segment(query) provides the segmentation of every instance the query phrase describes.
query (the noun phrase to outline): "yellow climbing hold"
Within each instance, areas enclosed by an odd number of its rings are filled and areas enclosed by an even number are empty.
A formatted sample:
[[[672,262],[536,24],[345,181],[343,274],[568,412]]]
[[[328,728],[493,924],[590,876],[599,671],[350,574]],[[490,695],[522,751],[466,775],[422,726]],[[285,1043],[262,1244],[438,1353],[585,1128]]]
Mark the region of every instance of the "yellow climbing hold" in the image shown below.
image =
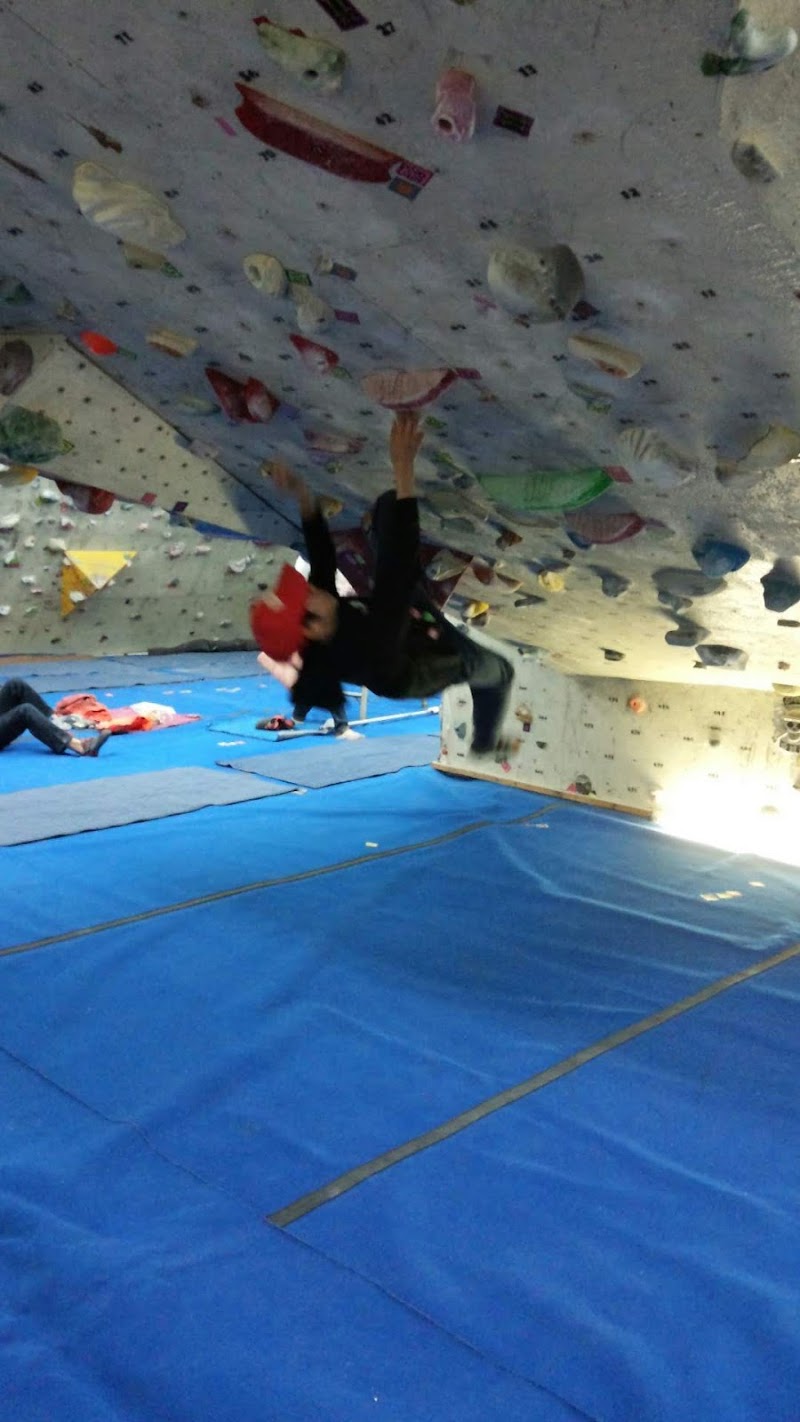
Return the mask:
[[[538,574],[537,579],[539,586],[548,591],[560,593],[564,591],[565,587],[564,579],[559,573],[549,570],[543,570]]]

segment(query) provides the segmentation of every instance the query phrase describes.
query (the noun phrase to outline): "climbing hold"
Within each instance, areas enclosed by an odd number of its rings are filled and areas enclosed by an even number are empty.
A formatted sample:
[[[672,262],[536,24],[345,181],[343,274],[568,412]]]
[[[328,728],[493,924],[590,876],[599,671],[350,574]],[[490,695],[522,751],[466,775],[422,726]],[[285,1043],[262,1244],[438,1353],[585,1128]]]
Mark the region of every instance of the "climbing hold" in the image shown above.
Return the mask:
[[[432,119],[432,124],[436,132],[451,142],[467,142],[474,134],[476,119],[476,83],[473,75],[463,69],[447,68],[439,77],[436,90],[436,106]]]
[[[541,570],[537,576],[537,581],[539,585],[547,591],[558,593],[563,592],[565,588],[564,578],[558,573],[551,570]]]
[[[300,355],[307,369],[316,375],[324,376],[330,373],[339,363],[339,355],[331,349],[312,341],[301,335],[291,334],[289,339]]]
[[[76,508],[85,513],[99,515],[106,513],[115,503],[114,495],[108,491],[86,485],[77,484],[66,480],[56,479],[55,483],[63,495],[70,498]]]
[[[434,556],[424,569],[425,576],[433,582],[441,582],[460,577],[468,565],[464,558],[447,550],[443,550]]]
[[[610,487],[612,481],[601,467],[566,471],[539,471],[517,475],[478,475],[478,480],[485,493],[496,503],[527,512],[547,510],[565,510],[574,509],[592,501]]]
[[[280,403],[261,381],[251,377],[244,386],[243,396],[248,418],[253,422],[267,423],[271,420]]]
[[[734,165],[742,175],[750,181],[765,184],[771,183],[781,176],[781,171],[776,162],[771,159],[765,149],[762,142],[753,138],[749,139],[741,138],[734,142],[731,152],[731,157]]]
[[[32,466],[20,465],[11,465],[5,469],[0,468],[0,487],[5,488],[21,486],[32,482],[38,475],[38,469]]]
[[[774,567],[760,580],[763,588],[763,599],[765,608],[772,612],[783,613],[800,600],[800,581],[789,564],[776,563]]]
[[[22,516],[18,513],[8,513],[0,516],[0,531],[5,532],[12,531],[19,523]]]
[[[749,561],[750,553],[741,546],[717,539],[709,534],[697,540],[692,548],[692,554],[704,575],[711,578],[721,578],[740,569]]]
[[[147,334],[146,338],[148,345],[161,352],[176,358],[182,358],[190,355],[196,350],[198,343],[196,339],[185,336],[166,328],[161,328]]]
[[[495,247],[490,256],[487,276],[489,286],[498,303],[513,314],[541,323],[564,320],[582,297],[584,289],[584,275],[579,261],[572,249],[565,245],[537,248],[515,246]]]
[[[606,414],[611,411],[613,402],[605,392],[598,391],[579,382],[567,381],[567,388],[580,399],[591,412],[597,414]]]
[[[697,654],[703,666],[710,666],[737,669],[743,669],[747,664],[748,658],[746,653],[740,649],[719,644],[704,644],[697,647]]]
[[[796,620],[779,618],[777,625],[780,626],[796,628],[800,627],[800,623]]]
[[[123,255],[126,263],[132,270],[143,270],[158,271],[168,275],[177,275],[176,271],[162,253],[154,251],[132,242],[122,242]]]
[[[656,431],[640,427],[628,427],[619,435],[617,443],[621,457],[635,484],[661,493],[679,487],[696,476],[698,469],[696,463],[675,451]]]
[[[687,570],[669,567],[657,570],[652,576],[659,594],[663,591],[679,598],[693,599],[718,593],[727,586],[724,579],[707,577],[692,568]]]
[[[167,555],[170,559],[174,560],[182,556],[186,547],[186,543],[180,542],[170,546],[170,547],[167,551]]]
[[[678,617],[678,625],[669,630],[664,639],[669,647],[696,647],[703,637],[708,637],[708,628],[699,626],[687,617]]]
[[[34,361],[32,348],[25,340],[15,339],[5,343],[0,349],[0,396],[9,397],[19,388],[32,372]]]
[[[421,408],[437,399],[457,378],[454,370],[442,368],[417,370],[386,369],[373,371],[362,378],[360,384],[363,391],[369,398],[385,408],[396,410]]]
[[[98,356],[110,356],[119,353],[119,346],[111,339],[96,331],[87,330],[80,333],[79,338],[84,347],[92,353]]]
[[[588,361],[605,374],[622,379],[632,378],[641,370],[642,360],[637,354],[599,337],[588,334],[570,337],[567,343],[569,352],[577,358]]]
[[[465,620],[474,622],[475,619],[483,617],[489,613],[490,609],[490,604],[478,600],[470,602],[464,613]]]
[[[320,37],[309,36],[286,29],[263,17],[254,20],[260,41],[268,56],[286,72],[301,80],[308,88],[327,93],[334,92],[341,87],[345,69],[347,56],[341,48]]]
[[[202,397],[197,396],[190,392],[183,392],[175,398],[176,408],[186,414],[196,416],[209,416],[219,413],[220,408],[216,403]]]
[[[403,161],[400,155],[381,148],[281,102],[245,84],[236,84],[243,101],[236,109],[236,116],[243,127],[261,142],[338,176],[364,182],[388,184],[395,166]]]
[[[647,701],[639,695],[634,694],[627,701],[627,707],[634,715],[641,715],[646,713],[649,709]]]
[[[0,303],[10,305],[18,305],[29,304],[34,301],[33,295],[23,283],[12,277],[0,276]]]
[[[624,654],[618,650],[607,648],[603,648],[604,657],[606,661],[614,662],[618,662],[624,659]]]
[[[785,425],[771,425],[764,436],[760,437],[751,447],[747,454],[740,461],[721,461],[717,469],[717,477],[720,482],[726,482],[738,475],[767,472],[783,466],[795,460],[800,454],[800,433]]]
[[[82,162],[75,169],[72,192],[81,213],[90,221],[123,241],[155,251],[165,250],[184,241],[187,233],[172,217],[167,205],[161,197],[137,185],[121,182],[108,169],[91,162]]]
[[[646,526],[644,521],[634,510],[625,510],[601,512],[579,510],[568,514],[566,534],[577,547],[585,549],[595,544],[611,544],[624,541],[638,534]]]
[[[522,542],[522,536],[511,529],[506,528],[502,528],[497,539],[495,541],[495,546],[499,549],[506,550]]]
[[[789,26],[766,28],[759,26],[747,9],[741,9],[734,15],[729,32],[729,48],[732,55],[724,56],[709,52],[704,54],[701,64],[702,72],[707,76],[723,75],[729,77],[747,75],[771,69],[794,52],[798,42],[797,32]]]
[[[205,374],[219,400],[225,414],[235,423],[246,422],[257,422],[257,417],[250,413],[246,397],[246,385],[213,367],[206,367]]]
[[[672,593],[667,590],[662,588],[658,593],[658,602],[672,612],[676,614],[683,612],[692,606],[692,599]]]
[[[495,577],[499,581],[511,591],[514,592],[518,591],[521,586],[521,580],[515,577],[498,570]]]
[[[486,586],[492,585],[495,580],[495,576],[494,571],[490,565],[483,560],[478,558],[473,558],[471,565],[471,570],[476,579],[482,584]]]
[[[306,442],[313,451],[333,456],[341,456],[358,454],[364,446],[365,440],[364,436],[328,430],[330,431],[303,431]]]
[[[284,267],[276,257],[263,253],[255,253],[244,257],[243,266],[246,277],[253,287],[264,295],[270,297],[279,297],[285,293],[287,286],[287,277]]]
[[[342,513],[344,506],[342,500],[329,495],[323,495],[318,500],[320,509],[323,515],[327,520],[335,517]]]
[[[311,291],[306,286],[293,283],[291,287],[291,295],[295,306],[297,325],[306,334],[326,329],[334,318],[334,313],[328,303]]]
[[[31,411],[23,407],[7,405],[0,416],[0,452],[14,463],[22,464],[47,462],[54,457],[67,452],[72,447],[64,438],[58,422],[38,411]]]
[[[591,569],[601,579],[601,589],[604,596],[615,599],[624,595],[630,587],[630,580],[610,570],[595,566]]]

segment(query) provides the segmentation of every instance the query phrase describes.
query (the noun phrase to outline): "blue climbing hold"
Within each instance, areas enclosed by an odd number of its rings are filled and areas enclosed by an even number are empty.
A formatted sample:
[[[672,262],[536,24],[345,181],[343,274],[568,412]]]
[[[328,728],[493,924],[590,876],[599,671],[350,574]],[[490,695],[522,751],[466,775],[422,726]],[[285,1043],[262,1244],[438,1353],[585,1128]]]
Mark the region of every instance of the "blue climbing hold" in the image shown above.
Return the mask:
[[[740,569],[749,561],[750,553],[741,546],[710,536],[706,536],[699,539],[692,548],[692,553],[703,574],[710,578],[721,578]]]
[[[763,590],[764,607],[771,612],[783,613],[800,600],[800,583],[790,570],[782,571],[776,566],[761,579]]]
[[[705,644],[697,647],[697,655],[704,666],[722,667],[732,669],[743,669],[747,664],[747,654],[740,649],[718,644]]]

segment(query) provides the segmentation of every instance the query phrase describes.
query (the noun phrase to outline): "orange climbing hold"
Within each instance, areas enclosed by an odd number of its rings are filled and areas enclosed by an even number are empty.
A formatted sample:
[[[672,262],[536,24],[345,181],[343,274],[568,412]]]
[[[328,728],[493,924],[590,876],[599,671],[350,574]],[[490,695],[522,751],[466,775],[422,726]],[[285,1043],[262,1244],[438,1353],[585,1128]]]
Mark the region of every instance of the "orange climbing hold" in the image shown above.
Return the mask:
[[[114,341],[98,332],[90,330],[81,332],[79,338],[84,347],[93,354],[100,356],[110,356],[118,353],[119,347]]]
[[[637,715],[642,715],[648,711],[648,703],[642,696],[634,695],[627,700],[627,708],[633,713]]]

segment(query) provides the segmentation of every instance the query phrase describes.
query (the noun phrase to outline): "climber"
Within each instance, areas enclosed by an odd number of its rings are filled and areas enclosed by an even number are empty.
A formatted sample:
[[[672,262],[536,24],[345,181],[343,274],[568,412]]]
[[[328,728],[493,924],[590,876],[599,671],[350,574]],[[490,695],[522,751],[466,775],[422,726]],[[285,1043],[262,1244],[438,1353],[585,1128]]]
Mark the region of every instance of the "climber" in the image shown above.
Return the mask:
[[[70,750],[81,756],[96,757],[111,734],[108,730],[93,737],[79,738],[56,726],[52,719],[53,711],[31,686],[21,679],[13,678],[0,687],[0,751],[4,749],[27,730],[35,737],[57,754]]]
[[[278,662],[262,651],[258,655],[257,661],[262,668],[282,684],[289,692],[293,705],[292,723],[303,723],[313,707],[328,711],[333,721],[333,731],[336,736],[351,740],[356,734],[350,729],[346,712],[345,694],[339,681],[326,664],[326,654],[323,646],[313,647],[309,644],[302,659],[296,654],[287,662]],[[256,723],[258,729],[291,729],[289,723],[281,724],[286,718],[278,716],[266,718]],[[298,692],[297,685],[301,668],[303,672],[302,694]]]
[[[271,596],[251,607],[252,632],[263,650],[294,674],[294,694],[301,705],[315,700],[305,689],[306,657],[315,682],[323,670],[326,677],[365,686],[376,694],[395,699],[424,698],[457,683],[469,684],[473,701],[473,752],[481,756],[505,747],[501,731],[514,671],[510,662],[457,629],[425,599],[420,590],[419,523],[414,464],[422,439],[417,412],[404,410],[395,416],[389,444],[396,488],[379,497],[373,512],[376,564],[373,594],[364,600],[337,596],[335,549],[320,506],[302,479],[281,463],[273,463],[269,474],[279,491],[293,494],[298,502],[311,569],[308,584],[296,570],[286,565]]]

